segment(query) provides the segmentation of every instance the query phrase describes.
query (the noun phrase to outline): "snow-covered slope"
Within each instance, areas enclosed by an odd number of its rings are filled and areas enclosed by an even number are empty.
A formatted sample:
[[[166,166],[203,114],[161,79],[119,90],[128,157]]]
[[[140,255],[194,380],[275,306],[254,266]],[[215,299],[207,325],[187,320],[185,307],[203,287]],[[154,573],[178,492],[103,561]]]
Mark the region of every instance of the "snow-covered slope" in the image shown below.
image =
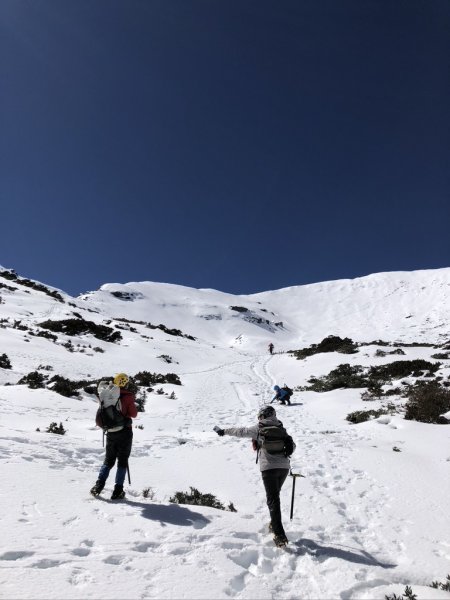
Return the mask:
[[[281,493],[284,521],[290,544],[286,550],[275,549],[267,530],[268,515],[262,483],[250,445],[246,441],[215,435],[213,425],[253,425],[256,408],[271,398],[274,382],[303,386],[311,375],[320,376],[343,362],[365,366],[384,364],[400,357],[376,356],[377,345],[361,346],[356,354],[319,354],[298,362],[283,350],[302,348],[332,333],[365,342],[380,340],[436,344],[448,341],[450,269],[381,274],[350,281],[337,281],[243,296],[148,282],[107,285],[78,299],[17,276],[0,277],[0,355],[7,354],[12,368],[0,368],[0,458],[3,476],[0,491],[1,548],[0,553],[0,598],[170,598],[383,598],[410,585],[419,598],[450,598],[450,593],[428,587],[434,579],[443,582],[450,569],[448,504],[450,456],[450,426],[405,421],[399,413],[352,426],[345,418],[350,411],[379,407],[380,402],[362,402],[360,389],[295,393],[292,407],[277,406],[277,413],[298,443],[292,467],[306,476],[297,482],[293,520],[289,519],[292,485],[290,478]],[[145,410],[136,420],[126,501],[116,503],[109,501],[113,476],[100,500],[88,495],[104,456],[101,432],[93,425],[96,397],[84,392],[77,398],[66,398],[46,388],[32,390],[16,381],[35,369],[47,377],[58,374],[73,380],[93,380],[119,371],[177,373],[183,385],[161,384],[162,394],[148,393]],[[121,339],[112,344],[89,333],[43,337],[42,321],[68,319],[90,321],[121,334]],[[238,513],[168,502],[177,491],[189,491],[190,485],[236,507]],[[404,346],[402,359],[431,358],[437,348]],[[64,437],[44,432],[51,422],[62,422],[67,431]],[[442,360],[438,376],[449,379],[450,361]],[[270,357],[266,348],[270,340],[280,353]]]

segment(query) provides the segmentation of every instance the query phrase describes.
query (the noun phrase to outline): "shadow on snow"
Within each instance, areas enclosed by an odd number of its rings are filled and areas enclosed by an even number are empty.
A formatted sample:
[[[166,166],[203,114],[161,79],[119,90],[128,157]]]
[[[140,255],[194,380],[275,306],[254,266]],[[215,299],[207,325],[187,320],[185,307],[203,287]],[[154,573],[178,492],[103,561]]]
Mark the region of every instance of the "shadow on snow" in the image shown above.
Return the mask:
[[[387,569],[396,567],[396,564],[383,562],[380,561],[366,551],[360,550],[352,551],[344,549],[346,547],[330,546],[323,546],[309,539],[303,538],[295,542],[295,554],[300,556],[308,554],[319,559],[322,562],[330,558],[338,558],[350,562],[362,564],[368,566],[376,566]]]
[[[182,526],[192,526],[196,529],[201,529],[211,522],[210,520],[200,513],[194,511],[174,503],[175,504],[169,505],[149,504],[141,502],[132,501],[127,499],[126,502],[128,506],[132,506],[141,509],[143,518],[159,522],[163,525],[164,523]]]

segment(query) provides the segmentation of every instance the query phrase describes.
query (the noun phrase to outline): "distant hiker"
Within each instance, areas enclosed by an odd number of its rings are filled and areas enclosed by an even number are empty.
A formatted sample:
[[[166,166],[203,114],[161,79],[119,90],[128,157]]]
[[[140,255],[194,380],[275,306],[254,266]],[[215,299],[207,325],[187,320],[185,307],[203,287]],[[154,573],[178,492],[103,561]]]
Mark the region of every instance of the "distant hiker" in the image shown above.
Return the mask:
[[[293,393],[293,391],[286,385],[282,387],[275,385],[273,389],[276,393],[272,400],[271,399],[271,404],[277,400],[284,405],[286,404],[291,405],[290,399]]]
[[[295,449],[295,444],[284,428],[281,422],[277,419],[275,409],[271,406],[265,406],[258,411],[258,423],[250,427],[235,427],[222,429],[215,426],[215,430],[219,436],[227,435],[245,438],[251,438],[254,450],[256,450],[263,482],[265,488],[267,504],[270,515],[269,531],[273,532],[275,544],[280,547],[285,546],[288,542],[282,522],[280,503],[280,492],[289,472],[290,466],[289,458]]]
[[[103,429],[106,434],[106,454],[96,482],[90,491],[93,496],[98,496],[102,491],[111,469],[113,468],[117,459],[117,468],[114,488],[111,499],[122,499],[125,495],[123,486],[128,466],[128,459],[131,452],[133,436],[132,425],[132,418],[137,417],[137,411],[134,394],[126,389],[129,379],[126,374],[120,373],[114,377],[114,382],[100,381],[98,388],[98,394],[100,405],[96,415],[96,424]]]
[[[269,349],[270,354],[272,355],[273,353],[274,348],[274,344],[273,343],[269,343],[268,347]]]

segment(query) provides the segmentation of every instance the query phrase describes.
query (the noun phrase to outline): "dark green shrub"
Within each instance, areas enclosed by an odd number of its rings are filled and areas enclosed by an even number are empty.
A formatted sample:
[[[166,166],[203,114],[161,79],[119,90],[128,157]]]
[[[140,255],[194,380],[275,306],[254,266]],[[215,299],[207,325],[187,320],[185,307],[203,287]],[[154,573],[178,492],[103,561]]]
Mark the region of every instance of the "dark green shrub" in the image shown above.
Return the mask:
[[[56,337],[58,336],[47,331],[40,331],[34,332],[30,331],[30,334],[35,336],[38,337],[42,337],[46,339],[48,339],[54,342],[56,342],[58,338]]]
[[[443,359],[447,360],[450,359],[450,353],[438,353],[431,355],[431,358],[438,359]]]
[[[146,487],[148,488],[144,488],[142,492],[142,496],[151,500],[153,500],[155,494],[154,490],[150,487]]]
[[[358,353],[357,344],[349,338],[341,338],[338,336],[330,335],[322,340],[320,343],[311,345],[310,347],[294,351],[288,351],[291,353],[298,359],[303,359],[318,353],[322,353],[337,352],[347,354]]]
[[[405,355],[405,352],[400,348],[395,349],[397,350],[389,351],[385,351],[378,349],[376,350],[375,355],[375,356],[380,357],[384,357],[388,355]]]
[[[240,306],[230,306],[229,308],[234,311],[244,313],[244,312],[248,312],[249,310],[248,308]]]
[[[5,354],[7,353],[2,353],[4,354],[0,355],[0,368],[7,369],[11,369],[12,367],[9,357]]]
[[[324,392],[342,388],[361,388],[369,386],[369,380],[363,374],[363,368],[357,365],[341,364],[336,369],[332,370],[329,374],[319,378],[312,377],[307,381],[312,385],[302,389],[304,390],[320,392]]]
[[[46,432],[60,435],[64,435],[66,432],[61,422],[59,426],[58,426],[56,422],[52,422],[46,430]]]
[[[145,410],[145,406],[147,398],[147,392],[144,390],[140,391],[140,390],[136,393],[135,398],[135,402],[137,409],[138,412],[144,412]]]
[[[431,587],[435,589],[441,589],[441,590],[450,592],[450,575],[447,575],[446,581],[447,582],[443,583],[436,581],[432,582]]]
[[[79,384],[61,376],[55,374],[49,381],[47,387],[53,391],[65,397],[78,397],[79,395],[78,391],[79,387]]]
[[[34,371],[29,373],[23,377],[18,381],[18,385],[23,385],[23,384],[27,385],[31,389],[35,389],[44,388],[44,384],[46,377],[37,371]]]
[[[122,336],[119,331],[115,331],[108,326],[97,324],[91,321],[87,321],[83,319],[75,318],[56,321],[48,320],[39,324],[40,327],[54,332],[61,333],[70,336],[77,336],[85,334],[90,334],[101,340],[113,343],[121,340]]]
[[[361,394],[361,399],[364,401],[368,401],[379,400],[384,394],[382,386],[378,380],[373,381],[375,382],[370,382],[366,391]]]
[[[164,362],[169,363],[169,364],[173,362],[173,360],[171,356],[167,355],[160,355],[156,358],[159,358],[163,360]]]
[[[174,496],[169,499],[169,502],[180,504],[208,506],[222,510],[228,510],[232,512],[237,512],[232,503],[230,503],[227,509],[213,494],[204,494],[198,491],[196,488],[190,487],[190,493],[184,492],[176,492]]]
[[[410,420],[414,420],[426,423],[447,423],[448,421],[440,416],[450,410],[450,390],[435,381],[428,382],[420,381],[409,387],[407,398],[405,419]]]
[[[350,422],[355,424],[365,422],[372,419],[376,418],[389,412],[385,409],[379,409],[377,410],[355,411],[347,415],[346,420]]]
[[[165,324],[160,324],[156,326],[151,324],[152,323],[148,323],[147,322],[146,327],[152,329],[159,329],[169,335],[181,337],[183,337],[190,340],[195,340],[195,337],[194,337],[190,335],[184,334],[178,329],[171,329],[164,325]]]
[[[439,369],[441,365],[440,363],[434,363],[421,359],[414,360],[396,361],[383,365],[370,367],[368,374],[370,379],[377,379],[387,384],[392,379],[399,379],[410,376],[419,377],[426,373],[434,374]]]
[[[385,595],[385,600],[417,600],[417,595],[413,593],[412,589],[410,586],[406,586],[404,592],[402,596],[398,596],[395,594],[389,595]]]
[[[158,384],[169,383],[177,385],[182,385],[178,375],[171,373],[167,373],[166,375],[154,373],[144,371],[136,374],[133,378],[139,386],[150,387],[153,385]]]
[[[37,282],[24,278],[19,277],[14,270],[10,270],[6,271],[2,271],[0,274],[3,278],[13,281],[21,285],[35,289],[35,290],[43,292],[53,298],[61,302],[65,302],[63,298],[57,291],[50,290],[45,286]]]

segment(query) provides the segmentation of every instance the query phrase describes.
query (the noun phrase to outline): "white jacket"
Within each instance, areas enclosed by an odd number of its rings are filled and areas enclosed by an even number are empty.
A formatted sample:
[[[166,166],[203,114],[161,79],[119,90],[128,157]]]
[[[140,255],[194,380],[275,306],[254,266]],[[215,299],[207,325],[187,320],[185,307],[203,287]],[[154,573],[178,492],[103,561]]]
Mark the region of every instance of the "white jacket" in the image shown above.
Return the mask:
[[[290,469],[290,460],[282,454],[269,454],[263,449],[259,449],[259,466],[261,471],[264,471],[272,469]],[[254,426],[248,427],[233,427],[224,429],[224,434],[227,435],[244,438],[250,438],[257,441],[259,429],[259,423]],[[276,426],[282,423],[275,417],[271,417],[264,419],[262,419],[258,422],[266,425],[274,425]]]

